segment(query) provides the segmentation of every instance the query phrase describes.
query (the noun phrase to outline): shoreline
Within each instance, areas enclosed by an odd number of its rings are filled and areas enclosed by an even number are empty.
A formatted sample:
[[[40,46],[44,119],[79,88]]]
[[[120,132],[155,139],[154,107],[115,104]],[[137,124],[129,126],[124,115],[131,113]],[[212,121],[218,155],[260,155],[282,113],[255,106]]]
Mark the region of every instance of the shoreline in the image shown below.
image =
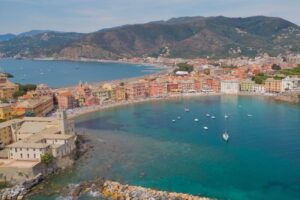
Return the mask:
[[[266,98],[270,100],[279,102],[284,103],[289,103],[292,105],[298,105],[298,104],[294,102],[290,102],[282,100],[277,99],[278,95],[269,95],[250,93],[229,94],[217,93],[188,93],[184,94],[178,94],[166,97],[154,98],[149,98],[130,101],[124,101],[111,104],[94,106],[88,107],[84,107],[77,109],[76,109],[74,114],[69,114],[67,115],[69,119],[74,119],[87,115],[102,111],[103,110],[111,109],[121,107],[132,105],[141,104],[150,102],[167,101],[174,100],[182,98],[185,99],[201,97],[218,96],[223,96],[250,97],[248,96],[255,97],[259,97]]]

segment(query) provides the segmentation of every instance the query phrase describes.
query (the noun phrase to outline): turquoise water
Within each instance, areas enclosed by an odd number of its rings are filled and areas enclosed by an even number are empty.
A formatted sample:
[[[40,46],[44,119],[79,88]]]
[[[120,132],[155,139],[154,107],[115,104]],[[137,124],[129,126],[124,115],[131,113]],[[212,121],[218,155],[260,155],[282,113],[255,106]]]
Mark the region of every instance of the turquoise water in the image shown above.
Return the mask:
[[[148,66],[114,63],[85,62],[65,61],[48,61],[26,60],[0,59],[0,72],[6,72],[10,73],[14,75],[13,81],[19,83],[32,83],[36,84],[45,83],[52,87],[56,87],[67,86],[78,84],[79,81],[97,82],[102,81],[112,80],[142,76],[149,74],[154,73],[159,71],[159,69]]]
[[[62,188],[69,183],[93,179],[97,176],[102,176],[125,183],[172,191],[189,193],[222,199],[241,200],[259,199],[263,200],[274,199],[287,199],[292,200],[300,199],[300,107],[286,104],[276,103],[263,98],[253,97],[222,97],[216,96],[147,103],[111,109],[79,118],[75,126],[89,136],[94,144],[94,150],[87,155],[74,170],[50,179],[44,192],[53,192],[54,188]],[[36,196],[32,199],[54,199],[60,194]],[[225,143],[221,136],[225,129],[230,133],[230,141]],[[205,113],[213,114],[217,119],[206,118]],[[183,112],[186,106],[190,108],[190,112]],[[225,113],[230,116],[227,120],[223,117]],[[181,115],[181,120],[171,121]],[[203,126],[208,126],[208,131],[203,131]],[[200,122],[195,122],[193,118],[198,118]]]

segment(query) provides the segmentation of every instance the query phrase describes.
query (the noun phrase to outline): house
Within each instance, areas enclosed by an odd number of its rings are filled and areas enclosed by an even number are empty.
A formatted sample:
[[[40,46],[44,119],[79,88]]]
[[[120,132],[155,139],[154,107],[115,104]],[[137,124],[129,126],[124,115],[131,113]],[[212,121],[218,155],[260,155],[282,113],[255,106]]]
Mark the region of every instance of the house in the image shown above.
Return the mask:
[[[53,98],[51,97],[44,96],[44,97],[29,99],[17,102],[15,106],[14,107],[14,111],[17,116],[23,116],[29,113],[33,114],[31,115],[42,117],[40,116],[45,116],[54,109]]]
[[[59,109],[71,109],[77,107],[77,102],[72,94],[69,90],[65,90],[58,92],[57,97],[58,105]]]
[[[240,91],[245,92],[252,92],[256,91],[254,89],[255,82],[250,80],[243,80],[245,81],[241,81],[240,86]]]
[[[265,91],[269,93],[280,93],[282,89],[282,82],[281,80],[277,80],[273,78],[268,78],[267,80],[266,78],[265,85]]]
[[[0,73],[0,99],[9,99],[13,98],[13,94],[17,91],[19,90],[19,86],[17,84],[10,82],[6,74]]]
[[[293,77],[287,76],[286,78],[282,79],[281,92],[289,91],[293,91],[299,89],[300,89],[300,78],[298,77]]]
[[[136,82],[131,82],[127,85],[126,86],[126,91],[127,99],[132,100],[141,99],[146,97],[150,94],[149,93],[146,82],[144,81],[134,81]]]
[[[0,106],[0,120],[7,120],[11,119],[13,114],[12,113],[12,108],[11,104],[3,103],[1,103]]]
[[[235,79],[231,79],[233,80],[221,80],[221,93],[230,94],[238,94],[240,90],[240,85],[239,80]]]

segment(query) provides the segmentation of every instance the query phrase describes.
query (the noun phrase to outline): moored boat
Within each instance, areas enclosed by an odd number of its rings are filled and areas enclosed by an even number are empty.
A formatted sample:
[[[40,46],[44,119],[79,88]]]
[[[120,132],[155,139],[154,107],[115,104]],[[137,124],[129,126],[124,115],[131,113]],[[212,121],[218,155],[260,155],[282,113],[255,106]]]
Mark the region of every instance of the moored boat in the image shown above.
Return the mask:
[[[229,139],[229,134],[225,131],[222,135],[224,141],[227,142]]]

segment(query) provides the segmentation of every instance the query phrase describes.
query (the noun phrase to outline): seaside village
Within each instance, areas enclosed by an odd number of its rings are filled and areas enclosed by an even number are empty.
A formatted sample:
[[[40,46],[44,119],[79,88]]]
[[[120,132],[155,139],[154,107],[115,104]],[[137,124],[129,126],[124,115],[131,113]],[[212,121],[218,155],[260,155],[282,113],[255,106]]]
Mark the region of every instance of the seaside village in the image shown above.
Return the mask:
[[[24,90],[24,85],[20,85],[10,81],[7,74],[0,74],[0,97],[1,101],[0,108],[0,146],[0,182],[19,182],[34,177],[38,174],[47,172],[51,160],[58,161],[72,155],[76,148],[76,132],[74,128],[74,122],[69,118],[88,108],[94,109],[116,104],[128,103],[148,99],[152,99],[174,97],[182,95],[213,94],[221,93],[226,94],[237,94],[241,93],[267,95],[278,95],[296,93],[300,91],[299,65],[300,59],[290,60],[269,57],[260,62],[227,59],[216,62],[212,62],[207,59],[198,59],[189,61],[174,59],[172,63],[168,59],[163,63],[170,66],[158,74],[153,74],[148,76],[120,81],[114,81],[98,84],[79,83],[76,87],[53,89],[44,84]],[[22,89],[23,93],[18,92]]]

